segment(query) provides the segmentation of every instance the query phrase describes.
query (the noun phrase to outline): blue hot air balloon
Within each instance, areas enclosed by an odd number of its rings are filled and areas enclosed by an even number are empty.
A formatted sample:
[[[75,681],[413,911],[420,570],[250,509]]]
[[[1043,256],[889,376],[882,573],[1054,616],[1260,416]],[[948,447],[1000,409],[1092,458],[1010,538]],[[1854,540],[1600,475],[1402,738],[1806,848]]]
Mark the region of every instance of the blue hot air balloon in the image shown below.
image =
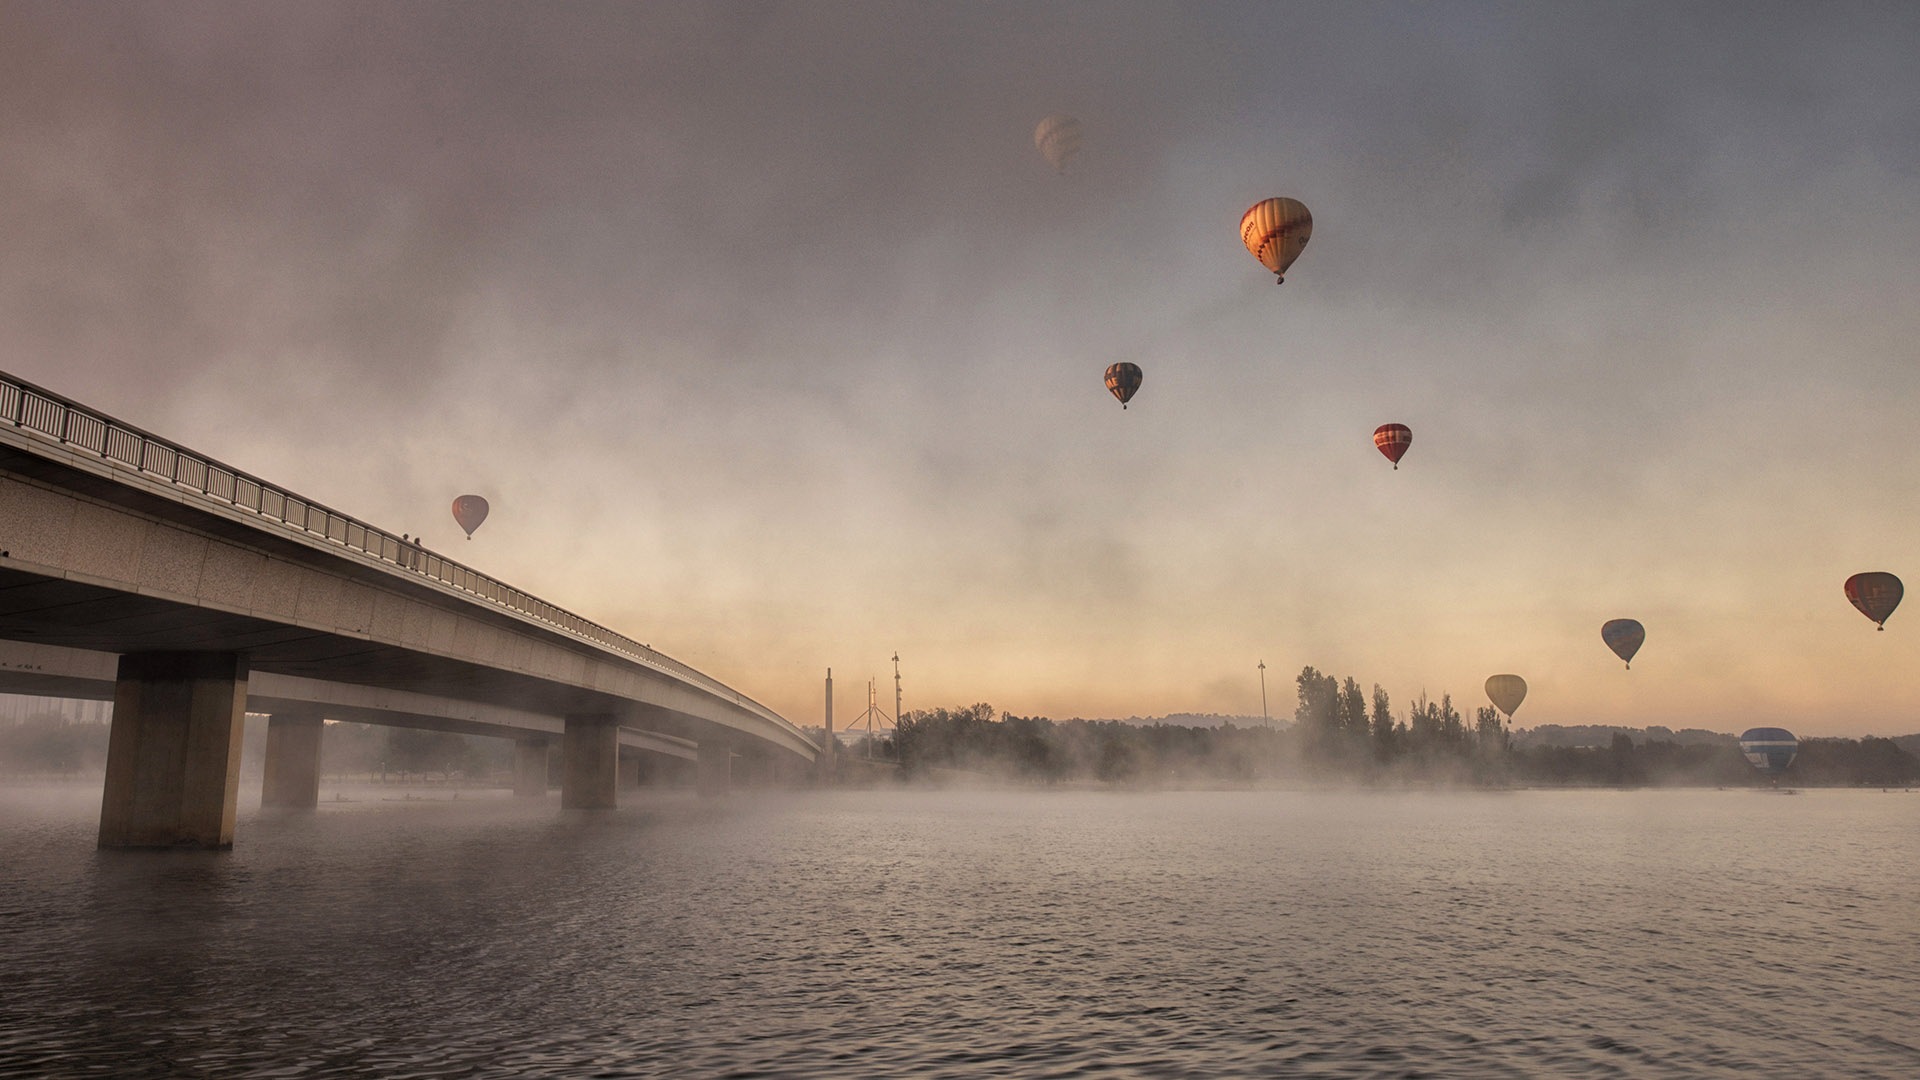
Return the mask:
[[[1795,758],[1799,741],[1790,731],[1776,727],[1751,728],[1739,736],[1739,748],[1750,763],[1767,775],[1776,777],[1784,772]]]

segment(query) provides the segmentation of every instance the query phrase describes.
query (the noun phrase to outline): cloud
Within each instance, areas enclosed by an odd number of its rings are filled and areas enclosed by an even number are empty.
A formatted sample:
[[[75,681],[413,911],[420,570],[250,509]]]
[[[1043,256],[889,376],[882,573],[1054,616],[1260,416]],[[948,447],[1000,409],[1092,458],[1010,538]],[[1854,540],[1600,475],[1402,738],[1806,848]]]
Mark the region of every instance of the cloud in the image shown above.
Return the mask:
[[[0,336],[9,369],[357,512],[419,531],[460,491],[485,490],[497,509],[472,557],[636,634],[743,672],[752,693],[755,668],[812,672],[886,639],[953,673],[923,692],[1091,715],[1244,708],[1205,698],[1238,643],[1280,668],[1351,664],[1362,680],[1472,689],[1486,654],[1459,626],[1531,648],[1543,591],[1574,610],[1665,602],[1748,522],[1791,531],[1809,546],[1912,528],[1869,493],[1912,482],[1920,459],[1882,436],[1911,410],[1914,254],[1900,226],[1920,210],[1920,118],[1911,66],[1920,15],[1897,7],[1418,5],[661,4],[573,5],[9,6],[0,63]],[[1234,225],[1247,203],[1274,193],[1304,197],[1317,217],[1314,245],[1279,290],[1240,251]],[[1065,177],[1047,170],[1029,141],[1037,118],[1064,110],[1082,119],[1087,143]],[[1412,423],[1417,441],[1401,473],[1384,476],[1365,435],[1386,418]],[[1147,385],[1123,415],[1098,383],[1113,359],[1141,362]],[[1779,552],[1741,539],[1733,580],[1778,574]],[[1838,491],[1822,525],[1801,525],[1791,508]],[[1128,679],[1112,675],[1115,651],[1157,649]],[[1404,634],[1377,634],[1378,612],[1395,611]]]

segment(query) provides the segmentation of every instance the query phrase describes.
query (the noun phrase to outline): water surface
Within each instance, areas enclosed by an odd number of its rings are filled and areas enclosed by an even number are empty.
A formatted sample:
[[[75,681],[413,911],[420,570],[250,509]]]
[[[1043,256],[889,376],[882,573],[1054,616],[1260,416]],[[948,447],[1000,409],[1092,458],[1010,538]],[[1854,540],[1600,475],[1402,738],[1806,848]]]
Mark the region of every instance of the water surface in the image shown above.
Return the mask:
[[[244,814],[232,853],[96,853],[97,791],[0,791],[0,1073],[63,1076],[1511,1076],[1920,1076],[1920,793],[1836,792],[1204,793],[811,793],[706,803],[678,795],[649,796],[608,815],[572,814],[500,799],[329,804],[309,815]]]

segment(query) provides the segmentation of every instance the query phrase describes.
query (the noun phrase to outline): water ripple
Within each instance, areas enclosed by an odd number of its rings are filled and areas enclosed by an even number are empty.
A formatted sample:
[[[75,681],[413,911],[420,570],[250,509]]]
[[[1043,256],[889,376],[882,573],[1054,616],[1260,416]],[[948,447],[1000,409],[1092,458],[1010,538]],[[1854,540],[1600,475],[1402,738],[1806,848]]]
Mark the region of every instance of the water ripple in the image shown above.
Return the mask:
[[[312,816],[247,813],[231,854],[93,852],[94,795],[57,800],[0,794],[0,1074],[42,1076],[1171,1077],[1920,1076],[1912,1024],[1920,959],[1920,799],[1899,794],[1820,792],[1789,800],[1738,792],[1415,794],[1184,793],[838,793],[707,803],[662,794],[602,817],[489,801],[329,804]]]

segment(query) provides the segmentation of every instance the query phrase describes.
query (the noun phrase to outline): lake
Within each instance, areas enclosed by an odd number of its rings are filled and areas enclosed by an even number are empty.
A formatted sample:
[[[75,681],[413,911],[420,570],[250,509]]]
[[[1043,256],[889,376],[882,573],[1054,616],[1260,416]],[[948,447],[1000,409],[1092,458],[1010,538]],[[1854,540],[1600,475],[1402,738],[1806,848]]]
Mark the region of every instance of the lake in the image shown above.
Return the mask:
[[[468,794],[389,802],[369,787],[305,815],[244,810],[232,853],[96,852],[97,788],[0,789],[0,1074],[42,1076],[740,1076],[1920,1077],[1920,793],[1851,791],[1191,792],[825,792],[733,797],[716,804],[659,792],[600,816]]]

